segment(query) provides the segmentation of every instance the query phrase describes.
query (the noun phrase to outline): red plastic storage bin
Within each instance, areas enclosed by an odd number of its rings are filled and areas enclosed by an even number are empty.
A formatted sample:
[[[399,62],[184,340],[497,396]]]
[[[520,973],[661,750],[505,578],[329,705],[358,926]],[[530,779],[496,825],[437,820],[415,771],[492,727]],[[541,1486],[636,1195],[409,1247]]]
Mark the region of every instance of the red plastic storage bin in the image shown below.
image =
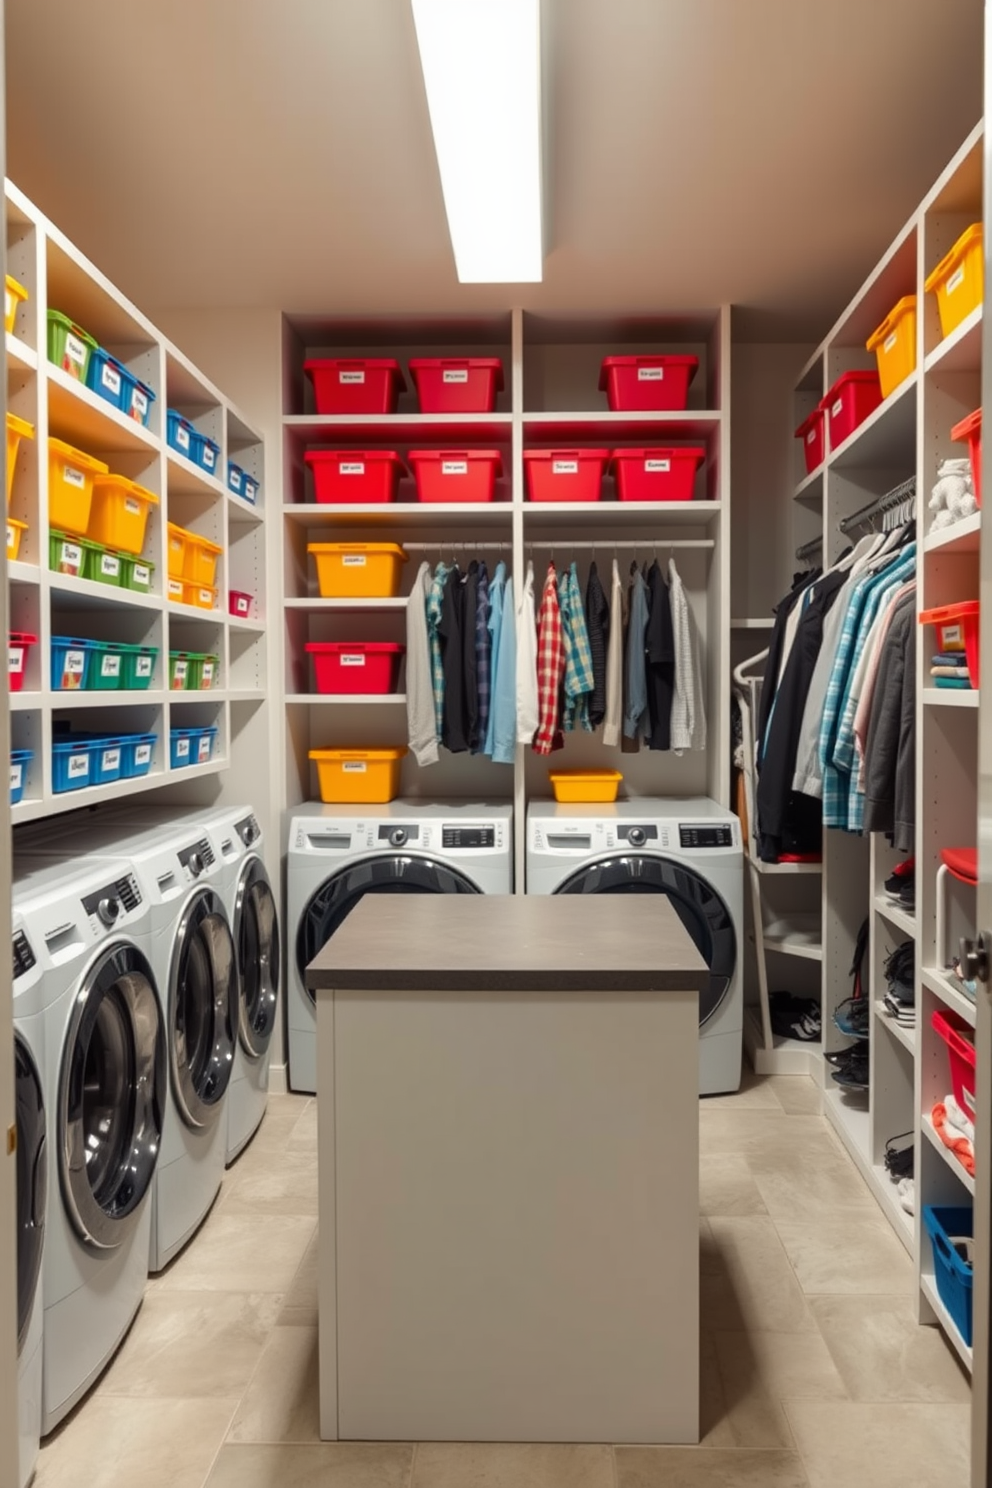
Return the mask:
[[[969,451],[976,505],[981,509],[981,461],[982,439],[982,409],[979,408],[951,429],[951,439],[957,442],[967,442]]]
[[[974,1032],[965,1019],[951,1010],[933,1012],[931,1016],[932,1026],[947,1045],[950,1067],[951,1084],[955,1100],[969,1118],[975,1120],[975,1062]]]
[[[356,503],[363,504],[380,504],[396,500],[398,480],[408,472],[398,454],[392,451],[308,450],[303,456],[313,475],[316,503],[323,504]]]
[[[594,502],[600,500],[602,478],[610,453],[604,449],[580,449],[576,450],[525,450],[523,456],[529,500],[533,502]]]
[[[943,848],[940,853],[941,863],[959,880],[971,886],[978,886],[977,848]]]
[[[705,449],[700,447],[668,447],[651,449],[618,449],[613,452],[619,501],[649,501],[684,502],[692,500],[696,473],[705,458]]]
[[[307,643],[306,651],[313,656],[317,692],[323,694],[384,694],[396,692],[400,663],[406,648],[398,643],[379,643],[334,642],[330,643]]]
[[[27,633],[10,631],[8,647],[8,670],[9,692],[22,692],[26,670],[28,648],[37,644],[37,636]]]
[[[877,370],[865,371],[854,370],[843,374],[832,386],[819,406],[828,412],[831,450],[836,450],[879,405],[882,400],[881,387]]]
[[[496,477],[502,475],[502,458],[497,450],[410,450],[408,459],[415,473],[418,500],[427,503],[485,503],[494,500]]]
[[[253,594],[243,591],[229,590],[229,613],[233,616],[240,618],[246,618],[250,616],[253,599]]]
[[[968,674],[973,688],[979,688],[980,660],[980,640],[979,629],[980,601],[974,600],[919,612],[919,623],[934,625],[936,632],[937,646],[940,651],[960,650],[963,645],[966,657]]]
[[[497,394],[505,386],[501,359],[492,357],[471,357],[467,358],[417,358],[409,360],[409,368],[417,393],[421,414],[489,413],[495,410]]]
[[[803,440],[803,448],[806,472],[810,474],[822,464],[825,457],[825,414],[822,404],[811,412],[795,432],[795,438]]]
[[[317,414],[387,415],[395,412],[399,393],[407,387],[399,363],[391,358],[321,358],[305,360],[304,369],[312,383]]]
[[[689,386],[698,370],[698,358],[690,355],[647,354],[608,356],[603,360],[599,382],[600,391],[606,390],[610,409],[614,411],[680,411],[687,407]]]

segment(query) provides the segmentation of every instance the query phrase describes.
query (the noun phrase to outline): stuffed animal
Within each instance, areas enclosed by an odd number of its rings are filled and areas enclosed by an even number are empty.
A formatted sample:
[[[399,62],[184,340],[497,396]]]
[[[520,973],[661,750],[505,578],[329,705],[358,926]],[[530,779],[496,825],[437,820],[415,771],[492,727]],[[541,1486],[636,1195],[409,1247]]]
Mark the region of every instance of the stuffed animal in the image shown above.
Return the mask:
[[[944,460],[938,468],[938,478],[931,495],[929,507],[935,514],[930,530],[937,530],[951,525],[977,511],[977,505],[973,491],[970,461],[966,458]]]

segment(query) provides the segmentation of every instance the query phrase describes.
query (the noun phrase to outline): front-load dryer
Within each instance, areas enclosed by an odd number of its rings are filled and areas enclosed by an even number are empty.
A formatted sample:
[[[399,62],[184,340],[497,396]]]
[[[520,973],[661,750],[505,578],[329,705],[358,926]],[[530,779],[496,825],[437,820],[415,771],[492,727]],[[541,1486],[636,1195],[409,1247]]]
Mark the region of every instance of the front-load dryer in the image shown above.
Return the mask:
[[[480,804],[429,805],[398,802],[361,808],[332,805],[303,807],[289,822],[287,855],[288,1071],[291,1089],[313,1093],[316,1089],[316,1014],[314,997],[305,984],[305,968],[365,894],[512,893],[512,806]]]
[[[147,1280],[153,1179],[160,1149],[167,1092],[166,1052],[158,989],[151,963],[148,904],[126,860],[80,856],[76,858],[15,857],[13,906],[20,939],[15,935],[15,953],[26,967],[26,982],[37,974],[36,993],[17,996],[17,1027],[40,1066],[43,1102],[48,1115],[47,1191],[41,1281],[43,1309],[41,1435],[57,1426],[109,1362],[139,1307]]]
[[[527,893],[658,894],[668,898],[710,969],[709,983],[700,998],[700,1094],[736,1092],[741,1078],[743,1007],[743,858],[739,818],[710,799],[696,798],[683,800],[636,799],[609,805],[564,805],[547,802],[531,803],[527,816],[526,885]]]
[[[38,1452],[42,1417],[43,1322],[42,1271],[47,1195],[47,1112],[44,1090],[44,1006],[42,1000],[41,969],[28,944],[19,912],[13,915],[13,977],[16,1152],[16,1255],[17,1277],[18,1440],[19,1488],[23,1488],[32,1476]]]

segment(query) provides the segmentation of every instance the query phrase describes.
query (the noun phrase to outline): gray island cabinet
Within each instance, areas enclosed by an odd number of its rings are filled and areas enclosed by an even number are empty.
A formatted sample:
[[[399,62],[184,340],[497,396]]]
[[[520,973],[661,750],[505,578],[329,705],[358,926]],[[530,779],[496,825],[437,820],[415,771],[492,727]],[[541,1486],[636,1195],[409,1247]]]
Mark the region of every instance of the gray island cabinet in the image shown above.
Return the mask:
[[[361,901],[307,970],[318,1008],[319,1328],[321,1436],[326,1439],[692,1443],[699,1433],[698,1099],[698,997],[708,970],[671,906],[652,896],[369,896]]]

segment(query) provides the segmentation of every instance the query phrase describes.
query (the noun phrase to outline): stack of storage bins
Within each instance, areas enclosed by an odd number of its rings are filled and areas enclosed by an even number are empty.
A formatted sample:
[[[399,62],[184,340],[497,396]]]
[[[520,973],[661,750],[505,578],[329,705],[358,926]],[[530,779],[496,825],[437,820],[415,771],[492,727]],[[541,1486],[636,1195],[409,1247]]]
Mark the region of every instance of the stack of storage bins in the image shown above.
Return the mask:
[[[17,561],[23,535],[28,529],[28,523],[9,516],[17,459],[22,439],[34,440],[35,434],[34,425],[12,413],[8,412],[6,416],[7,436],[7,466],[6,483],[7,505],[7,561]]]
[[[150,387],[107,351],[100,347],[96,339],[69,317],[57,310],[48,310],[48,359],[70,377],[84,385],[98,397],[126,416],[147,427],[156,394]]]
[[[217,562],[223,550],[222,546],[174,523],[168,523],[168,580],[167,591],[170,601],[194,606],[207,611],[218,607]]]
[[[146,593],[151,591],[155,564],[142,557],[149,514],[158,503],[158,497],[134,481],[110,473],[107,464],[55,438],[49,438],[49,566],[54,571]]]

